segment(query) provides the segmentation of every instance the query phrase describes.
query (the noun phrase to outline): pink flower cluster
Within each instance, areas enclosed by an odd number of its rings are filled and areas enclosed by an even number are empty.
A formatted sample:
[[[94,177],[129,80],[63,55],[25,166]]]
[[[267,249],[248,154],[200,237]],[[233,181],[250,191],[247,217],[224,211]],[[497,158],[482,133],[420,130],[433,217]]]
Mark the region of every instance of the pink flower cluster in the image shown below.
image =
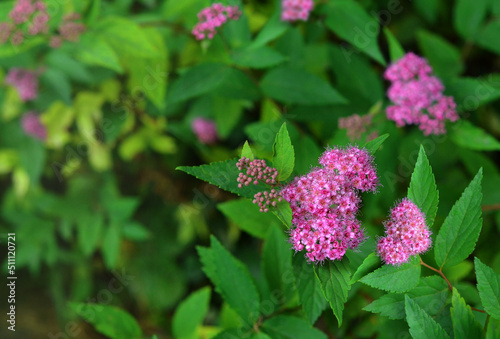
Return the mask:
[[[284,21],[293,21],[300,20],[307,21],[309,15],[312,10],[314,5],[312,0],[282,0],[282,10],[281,19]]]
[[[440,80],[436,77],[432,75],[432,69],[425,59],[418,56],[410,52],[401,59],[387,68],[384,75],[386,79],[391,81],[392,83],[388,91],[388,97],[395,104],[387,108],[387,117],[392,120],[400,127],[409,124],[418,124],[424,135],[435,134],[442,134],[446,133],[445,124],[445,120],[456,121],[459,117],[456,111],[456,105],[452,97],[442,95],[444,88]]]
[[[83,23],[76,22],[81,19],[80,14],[76,13],[71,13],[64,16],[62,22],[58,27],[59,35],[55,35],[51,37],[50,44],[51,47],[56,48],[60,47],[63,41],[76,42],[79,40],[79,36],[87,29]]]
[[[194,118],[191,124],[191,128],[193,132],[197,137],[200,143],[207,144],[214,144],[218,139],[216,127],[214,121],[200,117]]]
[[[407,262],[410,256],[422,253],[427,251],[431,245],[430,231],[426,223],[425,216],[415,204],[410,200],[406,198],[395,207],[391,211],[390,219],[384,223],[386,236],[380,239],[377,246],[378,255],[388,264],[397,265]]]
[[[211,6],[205,8],[198,13],[198,17],[199,21],[193,28],[192,33],[198,41],[207,38],[212,40],[216,33],[216,29],[226,23],[228,19],[237,20],[242,14],[238,6],[225,6],[220,3],[216,3]]]
[[[0,23],[0,44],[6,43],[9,39],[13,45],[20,45],[24,40],[24,34],[22,30],[22,25],[29,22],[28,29],[28,33],[34,36],[40,34],[46,34],[49,29],[48,23],[49,17],[46,6],[43,1],[39,0],[35,1],[31,0],[18,0],[9,14],[9,16],[12,22],[4,22]]]
[[[257,185],[261,182],[268,185],[273,186],[277,185],[278,171],[274,168],[267,166],[265,160],[259,159],[251,160],[243,156],[236,164],[237,168],[241,171],[237,179],[239,189],[240,188],[252,184]],[[260,192],[255,194],[253,202],[254,204],[258,204],[261,212],[268,212],[270,206],[275,207],[282,199],[278,192],[274,188],[269,191]]]
[[[47,138],[47,132],[46,128],[40,121],[38,116],[33,112],[29,112],[24,114],[21,120],[21,124],[23,129],[26,134],[34,137],[39,139],[43,141]]]
[[[17,68],[12,68],[7,75],[5,80],[6,84],[14,86],[17,90],[20,96],[23,101],[27,101],[35,99],[38,95],[38,74],[35,72],[23,69]]]
[[[307,174],[296,178],[282,189],[281,194],[284,200],[289,202],[293,213],[290,240],[296,251],[306,250],[306,257],[312,262],[320,262],[326,259],[333,260],[341,260],[348,248],[355,249],[364,239],[364,233],[359,222],[356,218],[360,203],[359,191],[370,191],[375,192],[379,184],[372,156],[365,150],[355,147],[351,147],[344,149],[337,148],[326,150],[318,160],[322,167],[313,169]]]
[[[339,118],[338,125],[340,129],[346,129],[348,138],[352,141],[361,139],[363,133],[367,132],[367,131],[372,125],[372,121],[373,115],[369,114],[361,116],[357,114],[352,115],[347,117]],[[378,135],[378,131],[375,130],[366,137],[367,141],[375,139]]]

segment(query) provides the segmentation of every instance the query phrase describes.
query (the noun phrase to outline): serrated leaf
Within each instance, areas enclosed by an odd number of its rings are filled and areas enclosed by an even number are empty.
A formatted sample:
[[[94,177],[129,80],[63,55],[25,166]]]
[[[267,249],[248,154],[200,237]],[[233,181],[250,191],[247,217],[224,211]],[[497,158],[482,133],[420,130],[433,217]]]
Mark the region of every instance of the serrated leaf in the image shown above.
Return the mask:
[[[190,294],[177,308],[173,317],[172,324],[172,330],[175,337],[180,339],[185,338],[195,338],[196,331],[199,325],[201,325],[208,310],[211,292],[210,287],[205,287]]]
[[[275,216],[270,213],[264,213],[260,212],[258,205],[252,203],[252,201],[245,199],[237,199],[218,204],[217,207],[221,212],[244,231],[258,238],[266,238],[271,229],[279,227],[280,223]]]
[[[279,202],[276,207],[271,210],[274,215],[280,220],[287,229],[291,228],[292,215],[292,211],[290,205],[287,201],[283,200],[284,201]]]
[[[230,307],[234,309],[244,320],[253,324],[259,319],[260,299],[257,289],[250,274],[245,266],[228,252],[219,242],[214,236],[211,236],[211,245],[213,262],[215,266],[215,274],[217,277],[216,282],[221,294]]]
[[[417,256],[411,258],[409,262],[400,266],[386,265],[367,275],[360,280],[362,282],[372,287],[390,292],[400,293],[408,291],[414,288],[419,282],[420,275],[421,271],[420,258]]]
[[[380,147],[385,141],[389,136],[390,135],[386,133],[366,143],[364,147],[366,149],[371,153],[374,154]]]
[[[467,258],[473,251],[481,230],[482,224],[482,213],[481,206],[482,194],[481,190],[482,170],[481,168],[477,174],[462,194],[460,198],[454,205],[442,225],[435,242],[435,258],[436,262],[440,268],[456,265]]]
[[[321,285],[322,291],[332,310],[338,321],[339,327],[342,325],[342,318],[344,305],[347,300],[348,292],[350,289],[350,280],[351,270],[349,265],[349,261],[346,257],[339,261],[329,261],[321,266],[315,266],[315,273]]]
[[[264,332],[274,339],[326,339],[327,337],[324,333],[313,327],[305,320],[300,318],[283,315],[278,315],[267,320],[261,325]]]
[[[405,305],[406,317],[408,324],[410,328],[410,333],[413,338],[426,339],[424,338],[435,339],[440,338],[438,339],[450,338],[443,328],[423,310],[412,299],[405,295]]]
[[[283,304],[290,302],[293,298],[295,294],[295,279],[293,274],[292,261],[292,252],[291,245],[287,240],[280,228],[274,225],[269,232],[262,252],[262,270],[271,291],[278,290],[283,293]],[[276,305],[279,307],[282,305]]]
[[[355,272],[352,276],[349,284],[353,284],[359,280],[369,272],[371,272],[374,267],[380,264],[380,260],[378,256],[374,253],[370,253],[363,261],[361,265],[357,268]]]
[[[100,304],[74,303],[70,303],[70,308],[94,326],[97,331],[113,339],[119,339],[123,338],[138,339],[142,338],[142,331],[136,320],[127,312],[115,306]]]
[[[483,129],[476,126],[467,121],[462,121],[453,128],[450,132],[450,138],[458,145],[465,148],[474,150],[487,151],[491,151],[500,150],[500,142],[495,138],[489,134]]]
[[[314,272],[314,266],[307,262],[304,256],[300,255],[295,255],[293,258],[293,263],[296,282],[296,286],[302,308],[311,324],[314,324],[318,318],[327,306],[327,302],[322,292],[321,285]]]
[[[241,153],[241,157],[243,157],[247,158],[251,160],[255,160],[253,159],[255,158],[251,148],[247,140],[243,146]]]
[[[484,264],[477,258],[475,258],[475,266],[477,281],[477,286],[482,303],[485,310],[489,314],[494,318],[500,320],[500,275],[494,272],[491,268]]]
[[[278,180],[281,182],[286,180],[290,176],[293,171],[295,162],[295,155],[294,150],[288,131],[286,127],[286,123],[283,123],[281,127],[276,136],[275,142],[273,148],[274,153],[273,158],[273,167],[277,169],[278,173]]]
[[[483,338],[484,336],[483,329],[472,313],[470,306],[468,306],[455,288],[453,288],[451,315],[453,325],[454,339]]]
[[[236,158],[221,162],[215,162],[199,166],[180,166],[175,169],[180,170],[194,176],[199,179],[208,182],[225,190],[247,198],[252,198],[257,193],[266,189],[263,184],[256,185],[250,184],[239,189],[237,180],[239,172],[236,166],[237,161]]]
[[[384,33],[386,37],[388,43],[389,49],[389,53],[391,62],[395,62],[401,58],[405,55],[405,51],[404,50],[396,38],[390,30],[386,27],[384,27]]]
[[[408,198],[416,204],[426,217],[428,227],[431,228],[438,209],[439,193],[436,186],[434,174],[433,173],[424,149],[421,144],[415,168],[412,174],[410,185],[408,191]]]
[[[442,278],[437,276],[430,276],[421,279],[418,285],[413,289],[405,293],[420,306],[424,311],[433,316],[441,312],[447,301],[449,291],[448,286]],[[389,293],[374,301],[362,309],[374,313],[378,313],[391,319],[405,319],[405,298],[403,293]]]

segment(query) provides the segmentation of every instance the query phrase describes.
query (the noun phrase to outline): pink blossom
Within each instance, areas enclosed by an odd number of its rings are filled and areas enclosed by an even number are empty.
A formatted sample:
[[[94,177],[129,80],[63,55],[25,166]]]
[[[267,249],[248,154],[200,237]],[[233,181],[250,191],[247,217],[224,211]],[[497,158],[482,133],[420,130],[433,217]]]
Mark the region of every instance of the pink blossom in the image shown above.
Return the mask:
[[[282,8],[281,19],[284,21],[294,21],[298,20],[307,21],[309,15],[312,10],[314,5],[313,0],[282,0]]]
[[[211,144],[215,143],[218,139],[217,131],[215,124],[212,120],[200,117],[196,117],[192,122],[191,126],[192,130],[197,137],[199,141],[204,144]]]
[[[38,95],[38,77],[37,73],[28,70],[17,68],[12,68],[7,75],[5,80],[6,84],[14,86],[17,90],[20,96],[23,101],[27,101],[35,99]]]
[[[372,156],[365,150],[354,147],[349,147],[345,149],[335,148],[326,150],[318,160],[322,167],[313,169],[307,174],[296,178],[281,190],[281,197],[290,203],[292,214],[292,228],[290,234],[290,241],[296,251],[306,250],[306,257],[312,262],[320,262],[327,259],[332,260],[341,260],[347,249],[355,249],[365,238],[363,229],[356,217],[361,201],[358,191],[375,191],[379,184]]]
[[[36,11],[36,7],[33,5],[32,0],[17,0],[17,1],[14,7],[11,11],[9,15],[9,16],[15,24],[21,24],[27,22],[30,18],[32,14]]]
[[[388,264],[398,265],[407,262],[409,257],[418,254],[426,252],[431,247],[431,233],[426,223],[425,216],[417,206],[410,200],[405,198],[395,207],[391,211],[389,220],[384,223],[386,236],[380,239],[377,247],[378,255]]]
[[[455,103],[452,97],[443,96],[444,87],[439,79],[432,75],[432,69],[425,59],[418,56],[410,52],[406,54],[403,58],[389,66],[384,74],[385,78],[392,82],[387,94],[393,104],[387,108],[387,117],[396,122],[397,126],[401,127],[409,124],[416,124],[423,131],[424,135],[435,134],[442,134],[446,133],[445,124],[445,120],[454,121],[459,119],[456,109]]]
[[[34,2],[31,0],[17,0],[12,10],[10,11],[9,16],[12,22],[8,22],[0,23],[0,44],[7,43],[9,36],[13,45],[20,45],[24,40],[25,36],[24,27],[27,22],[28,32],[30,35],[47,34],[49,29],[48,21],[50,17],[42,0]]]
[[[199,21],[193,28],[192,33],[198,41],[207,38],[212,40],[216,33],[216,29],[226,23],[228,19],[233,20],[237,20],[242,14],[238,7],[239,6],[225,6],[220,3],[216,3],[211,6],[203,9],[198,13],[198,17]]]
[[[21,124],[23,129],[26,134],[39,139],[43,141],[46,139],[47,135],[46,127],[41,123],[38,116],[33,112],[29,112],[24,114],[21,120]]]

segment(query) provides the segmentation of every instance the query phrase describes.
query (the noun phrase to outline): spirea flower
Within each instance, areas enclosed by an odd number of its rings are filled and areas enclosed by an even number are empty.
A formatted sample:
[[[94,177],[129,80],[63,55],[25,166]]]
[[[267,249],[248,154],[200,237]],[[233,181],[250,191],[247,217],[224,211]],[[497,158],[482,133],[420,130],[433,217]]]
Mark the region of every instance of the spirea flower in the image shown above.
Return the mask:
[[[28,34],[33,35],[44,34],[48,33],[49,27],[48,22],[50,18],[45,5],[41,0],[36,1],[30,0],[18,0],[8,15],[12,22],[6,22],[0,23],[0,43],[3,44],[7,42],[9,37],[13,45],[19,45],[24,41],[25,35],[23,31],[23,25],[28,24]]]
[[[407,262],[409,257],[418,254],[426,252],[431,247],[431,233],[426,223],[425,216],[423,212],[410,200],[405,198],[395,207],[391,211],[389,220],[384,223],[386,236],[380,239],[377,246],[378,255],[388,264],[397,265]]]
[[[355,249],[364,239],[364,232],[356,216],[361,202],[359,191],[370,191],[374,192],[379,184],[373,161],[373,156],[363,149],[356,147],[350,147],[345,149],[335,148],[326,150],[318,160],[322,167],[313,169],[307,174],[296,178],[281,190],[281,195],[283,199],[289,202],[292,212],[292,226],[290,234],[290,241],[296,251],[306,250],[306,257],[312,262],[320,262],[327,259],[332,260],[341,260],[347,249]]]
[[[38,95],[38,76],[36,72],[18,68],[11,68],[5,79],[6,84],[14,86],[17,90],[20,96],[23,101],[27,101],[35,99]]]
[[[192,120],[191,129],[198,139],[200,143],[205,144],[213,144],[218,140],[218,136],[215,123],[214,121],[202,117],[198,117]]]
[[[220,3],[216,3],[211,6],[205,8],[198,13],[198,17],[199,21],[193,28],[192,33],[198,41],[207,38],[212,40],[216,33],[216,28],[220,27],[229,20],[237,20],[242,14],[238,6],[225,6]]]
[[[296,21],[298,20],[307,21],[309,15],[312,10],[314,5],[313,0],[282,0],[282,8],[281,19],[284,21]]]
[[[456,109],[456,105],[452,97],[443,95],[444,87],[439,79],[432,75],[432,69],[425,59],[418,56],[410,52],[401,59],[389,66],[385,72],[384,77],[392,83],[387,93],[389,98],[394,103],[387,108],[387,117],[395,122],[399,127],[410,124],[416,124],[423,131],[424,135],[435,134],[442,134],[446,133],[445,124],[445,120],[454,121],[459,119]]]
[[[41,140],[44,141],[47,136],[47,132],[46,128],[40,121],[38,115],[33,112],[28,112],[22,116],[21,123],[23,130],[26,134]]]

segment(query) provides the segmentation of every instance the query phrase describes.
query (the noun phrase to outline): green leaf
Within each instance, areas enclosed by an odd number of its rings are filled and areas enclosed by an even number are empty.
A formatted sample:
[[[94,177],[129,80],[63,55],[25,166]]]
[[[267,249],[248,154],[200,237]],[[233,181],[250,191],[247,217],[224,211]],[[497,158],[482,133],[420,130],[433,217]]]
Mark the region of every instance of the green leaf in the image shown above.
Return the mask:
[[[438,209],[439,193],[437,189],[434,176],[422,144],[420,147],[419,153],[411,179],[410,185],[408,191],[408,198],[416,204],[426,217],[428,227],[431,228]]]
[[[54,69],[48,69],[41,75],[40,80],[45,86],[50,88],[57,94],[58,98],[68,105],[71,105],[71,84],[66,75],[62,71]]]
[[[456,76],[463,72],[464,66],[461,57],[460,52],[456,47],[439,36],[438,36],[426,31],[419,31],[417,35],[419,45],[422,50],[424,55],[429,61],[434,71],[439,77],[443,78]]]
[[[288,202],[283,200],[283,201],[279,202],[276,207],[271,210],[272,212],[283,224],[285,226],[289,229],[291,228],[292,215],[292,211],[289,203]]]
[[[292,265],[292,252],[291,245],[287,240],[280,228],[275,226],[269,231],[268,236],[263,248],[262,255],[262,262],[261,266],[269,287],[271,291],[280,290],[283,294],[283,299],[281,304],[286,304],[292,300],[295,295],[295,282]],[[277,305],[279,309],[281,305]]]
[[[269,213],[261,213],[259,207],[251,201],[247,199],[237,199],[218,204],[217,207],[222,213],[244,231],[258,238],[266,238],[270,230],[274,228],[278,228],[280,224],[276,217]]]
[[[498,43],[498,37],[500,33],[500,22],[496,21],[492,21],[486,25],[478,34],[476,40],[479,45],[497,54],[500,54],[500,46]]]
[[[195,338],[198,326],[201,325],[205,316],[208,311],[211,292],[210,287],[205,287],[194,292],[181,303],[176,310],[172,322],[172,327],[174,337],[181,339],[184,338]]]
[[[263,28],[258,34],[254,41],[251,43],[250,48],[257,48],[263,46],[269,42],[279,37],[285,33],[289,27],[286,23],[281,20],[281,10],[276,10],[271,18],[267,22]]]
[[[453,325],[454,339],[483,338],[484,336],[483,329],[472,313],[470,306],[466,304],[464,299],[463,299],[455,288],[453,288],[451,315]]]
[[[248,48],[240,50],[234,51],[231,56],[234,63],[240,66],[245,67],[260,69],[272,67],[284,62],[286,59],[285,57],[271,48],[266,46],[263,46],[258,48]]]
[[[219,187],[225,190],[239,195],[244,197],[251,198],[257,193],[266,189],[263,184],[244,186],[242,188],[238,188],[238,184],[237,180],[239,172],[236,166],[237,160],[234,159],[230,160],[197,166],[190,167],[186,166],[177,167],[176,169],[180,170]]]
[[[435,259],[440,268],[452,266],[457,264],[466,259],[473,251],[479,235],[482,225],[482,213],[481,206],[482,194],[481,190],[482,170],[481,168],[476,176],[465,190],[460,198],[454,205],[442,225],[435,242]]]
[[[86,33],[80,38],[81,40],[78,45],[78,51],[75,56],[85,64],[99,66],[107,68],[119,73],[123,73],[123,69],[121,65],[117,54],[107,41],[102,36],[95,33]]]
[[[353,284],[358,281],[367,274],[372,271],[373,268],[380,264],[380,260],[377,255],[373,252],[372,252],[364,259],[361,265],[357,268],[355,272],[352,276],[349,284]]]
[[[381,146],[389,136],[390,135],[386,133],[368,142],[364,145],[364,148],[368,150],[370,153],[374,154]]]
[[[458,0],[453,8],[454,8],[454,26],[457,32],[465,39],[473,41],[477,35],[483,23],[486,18],[489,1],[487,0]]]
[[[142,331],[136,320],[127,312],[115,306],[100,304],[74,303],[70,303],[69,305],[72,310],[94,326],[96,330],[104,335],[113,339],[121,339],[123,338],[138,339],[142,338]]]
[[[417,338],[422,339],[426,338],[433,339],[449,338],[449,336],[442,327],[423,310],[416,302],[412,300],[409,296],[405,295],[405,305],[406,317],[408,324],[410,328],[410,333],[413,338]]]
[[[104,261],[107,268],[110,269],[115,268],[118,262],[120,252],[121,236],[119,227],[116,223],[112,223],[105,232],[101,248],[103,253]]]
[[[437,276],[430,276],[421,279],[418,285],[413,289],[405,293],[426,312],[431,315],[435,315],[442,311],[443,308],[447,302],[449,291],[448,286],[442,278]],[[374,301],[370,304],[363,308],[363,310],[375,313],[378,313],[391,319],[405,319],[405,294],[401,293],[389,293]]]
[[[499,78],[497,74],[490,74],[488,77],[480,78],[462,77],[458,78],[454,78],[450,80],[444,79],[447,94],[449,94],[453,96],[457,105],[457,110],[461,112],[466,111],[476,111],[478,107],[492,101],[500,98],[500,89],[498,80]],[[465,121],[459,119],[459,123]]]
[[[215,96],[213,99],[213,107],[217,129],[217,135],[223,139],[227,138],[231,133],[237,124],[241,117],[243,113],[243,105],[244,103],[240,100]]]
[[[500,150],[500,142],[495,138],[489,134],[484,130],[474,125],[469,122],[464,120],[458,123],[451,129],[450,134],[450,138],[458,145],[465,148],[474,150],[487,151],[491,151]]]
[[[486,335],[486,339],[496,339],[500,338],[500,320],[492,319],[490,319],[488,325]]]
[[[278,173],[278,181],[281,182],[285,181],[291,174],[293,172],[295,161],[295,157],[294,150],[288,131],[286,127],[286,123],[283,123],[279,131],[276,136],[275,142],[273,148],[274,153],[273,156],[273,167],[277,169]]]
[[[99,241],[102,237],[102,231],[104,223],[103,215],[98,213],[87,213],[82,215],[77,219],[78,241],[80,247],[85,255],[88,256],[95,250],[97,246]]]
[[[144,241],[150,238],[151,237],[151,233],[146,227],[139,223],[132,221],[133,222],[128,222],[123,225],[122,230],[123,237],[134,241]]]
[[[377,42],[379,31],[379,23],[368,14],[357,2],[350,0],[332,0],[327,3],[325,7],[326,15],[325,25],[341,38],[346,40],[358,49],[383,65],[387,64],[386,63],[381,53]]]
[[[99,17],[100,16],[101,0],[93,0],[88,11],[88,13],[86,17],[86,25],[90,27],[91,26],[93,26]]]
[[[262,91],[268,96],[274,99],[291,104],[317,105],[328,104],[339,104],[346,103],[345,98],[340,95],[335,89],[331,87],[329,83],[318,77],[303,70],[286,67],[278,67],[268,72],[263,78],[261,82]]]
[[[489,314],[494,318],[500,320],[500,275],[494,272],[491,268],[484,264],[477,258],[475,258],[475,266],[477,281],[477,286],[482,303],[485,310]]]
[[[314,324],[326,307],[327,303],[322,291],[320,282],[316,277],[314,273],[314,267],[312,264],[308,263],[304,256],[300,255],[295,255],[293,258],[293,263],[297,290],[302,308],[311,324]]]
[[[386,265],[367,275],[360,280],[362,282],[372,287],[390,292],[402,293],[413,289],[419,282],[421,270],[420,259],[418,256],[414,256],[409,262],[400,266]]]
[[[247,159],[253,160],[255,159],[254,155],[250,146],[247,139],[244,144],[242,149],[241,156],[242,157],[249,158]]]
[[[401,58],[405,55],[405,51],[404,50],[397,39],[387,27],[384,28],[384,33],[386,37],[388,43],[389,49],[389,53],[391,62],[395,62]]]
[[[347,301],[348,292],[350,289],[350,282],[351,270],[349,265],[349,261],[346,257],[339,261],[329,261],[321,266],[315,266],[315,273],[321,285],[324,296],[329,303],[332,310],[338,321],[339,327],[342,325],[342,316],[345,302]]]
[[[420,15],[424,17],[424,19],[430,23],[435,23],[438,17],[439,6],[440,4],[439,2],[432,0],[414,0],[414,4],[415,8]]]
[[[304,319],[291,316],[279,315],[266,320],[262,325],[262,330],[274,339],[326,339],[327,337],[324,333],[313,327]]]
[[[253,324],[259,319],[260,299],[257,289],[247,268],[239,261],[232,256],[219,242],[214,236],[211,236],[211,245],[213,260],[215,267],[215,272],[217,279],[215,282],[222,296],[229,306],[239,314],[242,319]]]

